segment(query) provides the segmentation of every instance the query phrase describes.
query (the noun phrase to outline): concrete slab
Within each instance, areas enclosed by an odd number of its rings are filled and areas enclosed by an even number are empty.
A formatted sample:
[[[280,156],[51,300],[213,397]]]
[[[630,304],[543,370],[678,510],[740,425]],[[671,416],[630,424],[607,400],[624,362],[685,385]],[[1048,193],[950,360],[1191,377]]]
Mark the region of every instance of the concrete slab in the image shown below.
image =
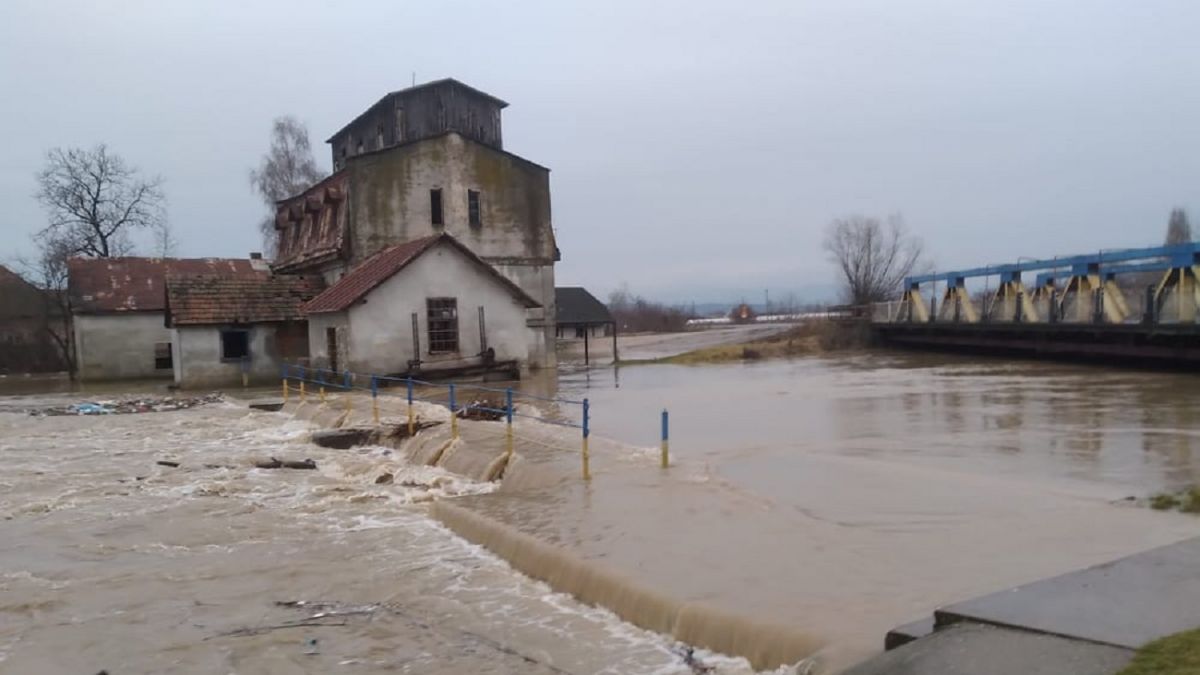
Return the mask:
[[[1078,571],[1043,580],[945,607],[934,613],[938,627],[961,621],[969,621],[1014,627],[1134,649],[1161,637],[1200,626],[1200,538],[1193,538]]]
[[[282,399],[263,399],[249,402],[248,406],[251,410],[275,412],[279,411],[283,408],[284,402]]]
[[[913,641],[927,636],[933,633],[936,626],[932,614],[925,618],[899,626],[888,631],[885,636],[884,649],[889,651]]]
[[[1053,636],[971,623],[963,623],[940,630],[931,635],[894,649],[849,669],[843,675],[1013,675],[1112,675],[1127,665],[1133,654],[1132,650]]]

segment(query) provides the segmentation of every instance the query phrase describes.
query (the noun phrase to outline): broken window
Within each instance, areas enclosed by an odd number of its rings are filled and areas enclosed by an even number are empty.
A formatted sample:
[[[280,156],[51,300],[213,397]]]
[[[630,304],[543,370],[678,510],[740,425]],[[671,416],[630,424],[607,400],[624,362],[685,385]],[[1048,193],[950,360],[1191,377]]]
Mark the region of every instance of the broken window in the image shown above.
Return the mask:
[[[442,353],[458,351],[458,326],[456,302],[456,298],[427,298],[427,313],[429,354]]]
[[[477,226],[481,225],[480,203],[480,192],[473,190],[467,190],[468,204],[469,224],[473,226]]]
[[[222,360],[240,360],[249,357],[249,332],[246,330],[222,330],[221,335]]]
[[[431,224],[439,226],[444,224],[443,216],[442,189],[430,189],[431,209]]]
[[[172,351],[170,342],[159,342],[154,344],[155,370],[168,370],[173,368],[173,362]]]

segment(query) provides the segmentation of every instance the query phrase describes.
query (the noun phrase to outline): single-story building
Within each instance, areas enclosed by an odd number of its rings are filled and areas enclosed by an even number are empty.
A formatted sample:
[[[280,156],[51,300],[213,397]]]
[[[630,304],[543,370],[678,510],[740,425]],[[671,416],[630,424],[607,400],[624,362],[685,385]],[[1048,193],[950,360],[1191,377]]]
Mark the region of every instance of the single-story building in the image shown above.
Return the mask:
[[[590,340],[594,338],[610,336],[612,340],[612,358],[615,363],[618,359],[617,334],[616,323],[608,307],[583,287],[557,287],[555,291],[556,301],[556,335],[559,340],[584,340],[584,364],[590,363]]]
[[[168,277],[166,287],[166,322],[171,331],[174,382],[185,388],[210,387],[278,381],[283,363],[306,363],[309,355],[309,334],[302,307],[325,287],[319,277],[285,275],[254,279],[230,277]]]
[[[316,367],[384,375],[501,371],[520,371],[537,364],[547,345],[540,323],[541,306],[535,299],[450,235],[440,234],[386,248],[363,262],[306,304],[312,365]]]
[[[583,287],[555,287],[556,305],[556,334],[559,339],[582,339],[586,337],[601,337],[610,336],[615,330],[615,322],[607,306]]]
[[[68,261],[68,296],[70,302],[77,369],[81,380],[168,378],[175,374],[171,332],[166,326],[164,314],[166,276],[217,276],[247,279],[265,279],[269,274],[267,263],[253,253],[250,259],[220,259],[216,258],[182,259],[135,257],[91,258],[73,258]]]

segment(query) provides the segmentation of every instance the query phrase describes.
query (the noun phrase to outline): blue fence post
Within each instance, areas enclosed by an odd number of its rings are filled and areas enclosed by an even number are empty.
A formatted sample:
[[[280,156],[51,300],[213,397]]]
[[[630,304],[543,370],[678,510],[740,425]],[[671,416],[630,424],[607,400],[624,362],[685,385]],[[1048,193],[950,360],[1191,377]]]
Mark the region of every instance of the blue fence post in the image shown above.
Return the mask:
[[[514,450],[513,435],[513,389],[507,388],[505,392],[506,434],[506,456],[510,462]]]
[[[452,439],[457,439],[459,436],[457,412],[456,393],[456,389],[455,384],[451,383],[449,386],[449,404],[451,415],[451,427]]]
[[[668,452],[669,438],[669,412],[664,408],[661,414],[661,467],[665,469],[669,467],[669,456]]]
[[[410,438],[415,435],[415,422],[413,406],[413,381],[411,376],[406,378],[407,402],[407,412],[408,434]]]
[[[588,399],[584,398],[582,402],[582,476],[584,480],[590,480],[589,453],[590,417],[590,404]]]
[[[377,426],[380,422],[378,403],[378,380],[375,375],[371,375],[370,384],[370,388],[372,400],[372,413],[374,422]]]
[[[347,370],[344,373],[344,388],[348,390],[352,388],[352,375],[351,371]]]

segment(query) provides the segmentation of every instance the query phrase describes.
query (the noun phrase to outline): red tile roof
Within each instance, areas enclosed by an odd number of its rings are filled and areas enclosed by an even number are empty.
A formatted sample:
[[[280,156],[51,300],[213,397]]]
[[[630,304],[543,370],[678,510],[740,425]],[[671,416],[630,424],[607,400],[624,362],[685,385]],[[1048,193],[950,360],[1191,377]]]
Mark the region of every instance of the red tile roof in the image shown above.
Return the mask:
[[[68,261],[69,282],[68,289],[73,310],[78,313],[161,311],[165,306],[165,280],[167,276],[220,276],[251,279],[265,279],[269,273],[264,269],[256,269],[250,259],[225,259],[213,258],[191,259],[117,257],[113,258],[73,258]]]
[[[201,276],[183,277],[167,277],[167,321],[169,326],[290,321],[304,318],[303,304],[318,294],[324,285],[319,277],[280,275],[263,279]]]
[[[450,235],[442,234],[411,241],[388,248],[371,257],[308,303],[304,308],[307,313],[322,313],[343,311],[359,300],[376,287],[394,275],[436,245],[444,243],[454,248],[492,277],[528,307],[540,307],[539,303],[512,282]]]

